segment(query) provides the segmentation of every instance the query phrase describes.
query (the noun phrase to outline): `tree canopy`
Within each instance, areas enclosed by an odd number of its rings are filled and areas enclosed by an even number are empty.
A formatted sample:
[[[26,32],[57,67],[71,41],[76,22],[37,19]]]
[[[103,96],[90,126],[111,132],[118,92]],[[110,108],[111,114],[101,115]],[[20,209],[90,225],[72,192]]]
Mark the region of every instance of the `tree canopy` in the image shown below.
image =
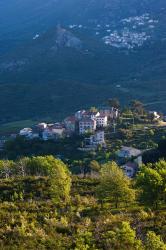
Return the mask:
[[[159,204],[160,203],[164,201],[165,201],[166,195],[166,163],[164,160],[160,160],[160,161],[154,164],[149,164],[145,166],[145,165],[142,167],[136,179],[136,184],[140,189],[140,199],[145,203],[149,205],[155,206],[157,208]]]
[[[150,231],[147,234],[145,245],[145,249],[147,250],[151,249],[149,250],[166,250],[166,244],[164,244],[164,243],[160,236],[157,236],[154,232]]]
[[[108,162],[102,166],[100,173],[101,174],[100,179],[100,183],[97,191],[98,191],[99,198],[104,200],[108,200],[115,203],[115,206],[118,207],[119,202],[128,202],[133,201],[135,197],[135,193],[133,189],[131,187],[131,182],[130,180],[118,166],[115,162]]]
[[[108,231],[105,236],[106,236],[106,244],[107,249],[117,249],[129,250],[127,249],[134,250],[143,250],[143,246],[141,242],[141,241],[136,238],[136,234],[135,230],[132,229],[129,223],[124,221],[124,222],[121,223],[120,226],[113,231]]]
[[[61,160],[57,159],[52,156],[37,156],[39,157],[23,158],[22,158],[15,162],[4,160],[5,161],[0,161],[0,172],[1,178],[18,177],[22,176],[23,177],[33,176],[37,177],[41,177],[41,176],[50,178],[49,179],[51,184],[51,188],[52,198],[57,202],[64,201],[68,201],[70,197],[71,179],[70,173],[67,167]]]
[[[119,109],[120,107],[120,103],[118,99],[117,98],[113,98],[108,100],[108,105],[111,107]]]

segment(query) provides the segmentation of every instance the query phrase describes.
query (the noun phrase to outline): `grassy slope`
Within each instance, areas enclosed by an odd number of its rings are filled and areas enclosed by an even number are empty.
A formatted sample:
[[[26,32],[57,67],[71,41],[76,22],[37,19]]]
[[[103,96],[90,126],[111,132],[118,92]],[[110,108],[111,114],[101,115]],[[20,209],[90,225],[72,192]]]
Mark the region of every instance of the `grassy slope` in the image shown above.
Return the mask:
[[[0,135],[10,135],[12,133],[18,133],[20,129],[22,129],[24,127],[30,127],[36,123],[36,121],[30,120],[21,120],[19,121],[7,123],[2,124],[0,127]]]

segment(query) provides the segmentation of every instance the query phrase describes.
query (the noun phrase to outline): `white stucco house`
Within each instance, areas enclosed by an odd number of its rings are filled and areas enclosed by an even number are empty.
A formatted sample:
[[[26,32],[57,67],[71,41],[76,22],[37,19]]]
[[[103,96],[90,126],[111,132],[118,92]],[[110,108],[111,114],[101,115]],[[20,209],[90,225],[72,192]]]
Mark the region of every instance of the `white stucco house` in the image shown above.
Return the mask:
[[[117,153],[118,158],[123,159],[121,160],[133,159],[134,162],[138,164],[138,166],[142,165],[142,151],[138,149],[131,147],[129,147],[123,146]]]
[[[22,136],[28,137],[32,135],[32,129],[30,128],[22,128],[24,129],[20,130],[19,135]]]
[[[149,114],[153,116],[154,117],[154,121],[156,121],[160,119],[160,116],[157,111],[149,111]]]
[[[105,115],[101,115],[99,116],[98,116],[95,118],[96,120],[97,127],[107,127],[108,125],[108,117]]]
[[[88,132],[94,132],[96,129],[96,125],[97,127],[96,120],[94,119],[88,118],[84,118],[80,120],[79,123],[79,134],[84,134]]]
[[[48,123],[43,122],[38,124],[37,123],[37,128],[41,130],[42,130],[46,129],[48,125],[46,124]]]
[[[105,145],[105,135],[104,131],[96,131],[95,134],[90,136],[90,144],[93,145]]]

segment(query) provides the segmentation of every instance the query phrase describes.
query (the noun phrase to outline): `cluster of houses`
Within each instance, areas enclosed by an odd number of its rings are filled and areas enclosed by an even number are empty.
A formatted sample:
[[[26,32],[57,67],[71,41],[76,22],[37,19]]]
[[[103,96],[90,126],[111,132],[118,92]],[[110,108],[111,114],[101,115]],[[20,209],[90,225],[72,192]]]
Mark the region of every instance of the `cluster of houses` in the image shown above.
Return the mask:
[[[108,126],[108,120],[111,119],[115,119],[117,118],[119,113],[117,109],[113,108],[111,109],[103,109],[99,111],[93,110],[95,111],[90,110],[90,111],[83,110],[79,111],[76,112],[75,115],[68,117],[64,120],[65,126],[69,133],[73,132],[74,133],[78,133],[81,135],[85,134],[89,132],[94,132],[98,129],[100,129],[104,128]]]
[[[20,130],[19,135],[28,138],[26,139],[31,139],[40,138],[46,141],[51,139],[55,140],[66,137],[69,137],[73,135],[88,135],[88,138],[85,139],[85,144],[90,146],[105,145],[105,139],[104,130],[109,124],[109,120],[117,119],[119,113],[117,109],[113,108],[109,109],[103,109],[99,111],[93,110],[82,110],[78,111],[73,115],[66,118],[61,122],[50,124],[44,123],[40,123],[36,125],[31,128],[24,128]]]
[[[97,36],[103,40],[106,45],[110,45],[111,47],[127,49],[132,49],[137,47],[141,47],[144,43],[154,37],[154,35],[155,29],[159,21],[152,18],[152,16],[148,13],[144,13],[144,14],[136,16],[132,16],[121,20],[116,25],[112,23],[98,23],[92,24],[88,27],[82,24],[71,24],[67,26],[71,30],[87,30],[91,32]]]
[[[132,49],[136,47],[141,47],[144,43],[146,41],[151,38],[146,33],[146,32],[136,32],[131,31],[127,28],[124,28],[121,32],[115,31],[114,31],[108,35],[103,38],[104,41],[106,45],[109,45],[113,47],[119,48]]]
[[[132,49],[136,47],[140,47],[147,41],[153,37],[156,26],[156,24],[160,21],[152,19],[148,13],[146,13],[140,16],[134,16],[127,18],[121,20],[120,23],[121,29],[117,28],[119,29],[110,30],[110,34],[105,36],[103,39],[105,43],[109,45],[117,48],[121,48]]]
[[[65,133],[65,129],[63,125],[60,123],[48,124],[43,122],[36,125],[31,128],[22,128],[24,129],[20,130],[19,135],[22,136],[26,137],[27,139],[31,139],[40,138],[44,140],[45,141],[53,139],[58,139],[64,137]]]

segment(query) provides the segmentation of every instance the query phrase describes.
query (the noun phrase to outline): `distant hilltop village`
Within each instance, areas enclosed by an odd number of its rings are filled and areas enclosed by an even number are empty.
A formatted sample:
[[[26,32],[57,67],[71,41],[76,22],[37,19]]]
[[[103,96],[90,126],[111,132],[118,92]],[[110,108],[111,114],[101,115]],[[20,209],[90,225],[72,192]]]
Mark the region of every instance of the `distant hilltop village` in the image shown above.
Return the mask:
[[[90,30],[90,32],[94,34],[98,37],[101,38],[104,43],[109,46],[122,49],[128,49],[128,50],[136,48],[141,47],[143,46],[145,42],[150,41],[154,36],[155,31],[159,22],[159,20],[154,19],[149,13],[145,13],[139,16],[133,16],[121,20],[115,24],[111,23],[113,24],[105,23],[107,24],[100,23],[96,23],[96,25],[91,27],[86,27],[85,25],[81,24],[72,24],[68,26],[69,29],[74,30],[81,30],[79,29],[86,30]]]

